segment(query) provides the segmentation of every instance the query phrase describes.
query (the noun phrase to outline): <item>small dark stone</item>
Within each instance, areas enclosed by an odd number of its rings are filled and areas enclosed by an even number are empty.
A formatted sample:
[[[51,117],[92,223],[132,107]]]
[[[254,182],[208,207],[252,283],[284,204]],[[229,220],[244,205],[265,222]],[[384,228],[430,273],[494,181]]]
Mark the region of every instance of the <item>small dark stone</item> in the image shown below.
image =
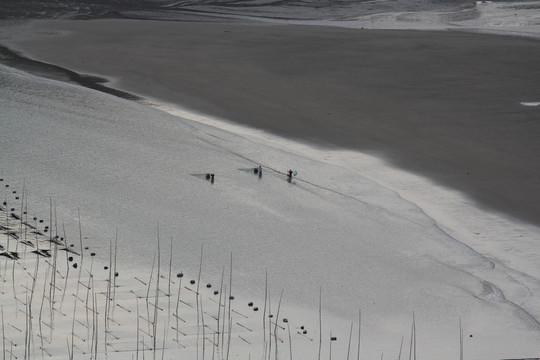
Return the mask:
[[[69,263],[70,262],[73,261],[73,257],[71,256],[69,257],[68,258]]]
[[[183,273],[181,272],[177,274],[178,279],[179,278],[183,277]]]
[[[208,283],[206,286],[207,288],[211,288],[212,285]]]
[[[249,307],[253,306],[253,302],[249,302],[248,305]]]
[[[258,311],[258,307],[254,307],[253,310],[254,311]]]
[[[194,280],[190,280],[190,284],[193,284],[191,285],[195,284],[196,281]]]
[[[219,293],[218,289],[217,291],[216,289],[214,292],[214,295],[218,295]]]
[[[78,264],[77,266],[77,263],[74,263],[73,266],[73,268],[77,268]]]
[[[117,272],[115,272],[114,276],[117,277],[119,276],[119,273]]]

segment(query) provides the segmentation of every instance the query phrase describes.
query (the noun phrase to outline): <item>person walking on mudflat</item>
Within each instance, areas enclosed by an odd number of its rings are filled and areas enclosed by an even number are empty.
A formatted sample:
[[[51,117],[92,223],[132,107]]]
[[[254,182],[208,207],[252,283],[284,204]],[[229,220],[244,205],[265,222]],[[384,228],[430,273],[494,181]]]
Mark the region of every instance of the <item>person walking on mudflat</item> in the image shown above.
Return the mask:
[[[290,183],[292,181],[293,171],[290,169],[287,173],[287,177],[288,177],[287,181]]]

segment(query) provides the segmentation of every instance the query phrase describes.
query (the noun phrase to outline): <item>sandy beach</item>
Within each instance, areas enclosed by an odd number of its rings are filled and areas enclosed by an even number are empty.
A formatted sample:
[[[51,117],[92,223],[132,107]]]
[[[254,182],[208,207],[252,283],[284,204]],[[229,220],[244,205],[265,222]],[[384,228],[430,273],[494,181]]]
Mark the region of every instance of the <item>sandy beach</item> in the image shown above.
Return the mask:
[[[309,26],[211,24],[120,20],[93,21],[48,21],[32,23],[25,39],[12,39],[6,44],[27,56],[72,70],[107,77],[111,86],[148,98],[177,104],[228,120],[320,146],[353,149],[383,157],[394,165],[426,176],[441,184],[463,192],[483,206],[537,224],[540,217],[539,189],[540,169],[537,165],[540,126],[537,122],[539,107],[525,106],[520,103],[538,101],[540,96],[538,60],[540,56],[540,42],[533,39],[454,32],[364,30]]]

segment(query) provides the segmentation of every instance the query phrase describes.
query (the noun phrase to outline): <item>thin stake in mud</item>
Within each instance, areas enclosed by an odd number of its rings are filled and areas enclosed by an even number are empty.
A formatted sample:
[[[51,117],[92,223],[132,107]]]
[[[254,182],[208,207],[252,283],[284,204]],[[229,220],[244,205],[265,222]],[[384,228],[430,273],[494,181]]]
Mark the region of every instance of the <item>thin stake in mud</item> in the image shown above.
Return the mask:
[[[51,242],[49,243],[49,247],[53,246],[53,271],[51,275],[51,284],[49,293],[50,303],[52,305],[50,308],[53,314],[52,308],[55,304],[56,290],[56,279],[57,267],[58,245],[57,241]],[[56,201],[54,205],[55,228],[55,239],[58,239],[57,233],[56,210]],[[51,233],[52,235],[52,230]]]
[[[36,264],[35,266],[30,297],[27,307],[28,327],[27,326],[28,332],[28,354],[30,354],[31,347],[32,341],[31,343],[32,325],[32,306],[35,288],[37,280],[38,272],[38,270],[40,262],[39,257],[36,260]]]
[[[96,311],[97,313],[96,307],[93,277],[89,277],[89,285],[92,289],[92,331],[90,339],[90,359],[94,358],[93,357],[94,351],[94,343],[96,340],[96,330],[95,332],[96,324]],[[87,296],[87,314],[88,312],[88,294]]]
[[[114,267],[113,271],[114,271],[112,294],[113,299],[112,314],[114,317],[115,308],[114,304],[116,303],[116,289],[117,285],[116,284],[116,280],[118,276],[117,261],[117,256],[118,238],[118,234],[116,229],[115,233],[114,254],[114,264],[113,262]]]
[[[80,253],[80,266],[78,270],[77,284],[76,291],[74,311],[73,315],[72,330],[72,346],[74,346],[74,331],[75,319],[76,315],[77,301],[79,298],[79,293],[80,285],[81,281],[82,269],[84,254],[82,242],[82,230],[81,225],[80,212],[78,208],[79,231]],[[77,265],[77,263],[74,263],[73,266]],[[73,354],[73,350],[72,348],[72,352]]]
[[[271,312],[271,297],[269,292],[268,297],[269,308],[268,321],[268,335],[269,339],[268,356],[268,360],[272,359],[271,358],[272,342],[272,327],[271,329],[272,324],[272,320],[273,315]],[[277,342],[277,339],[274,340]]]
[[[321,356],[322,340],[322,290],[320,287],[319,296],[319,348],[318,359],[320,360]]]
[[[463,332],[461,318],[459,318],[459,329],[460,347],[460,360],[463,360],[464,353],[463,348]]]
[[[220,325],[221,309],[222,305],[221,305],[223,290],[224,275],[225,267],[222,267],[222,272],[221,277],[219,294],[218,305],[217,326],[217,343],[218,349],[219,351],[219,346],[223,344],[222,340],[220,343],[220,332],[222,333],[220,330]],[[223,352],[221,354],[223,357]],[[221,337],[223,336],[222,334]]]
[[[139,300],[138,296],[135,295],[136,304],[137,316],[136,324],[137,328],[136,335],[136,360],[140,359],[139,358],[139,331],[140,327],[139,312]]]
[[[415,314],[413,311],[413,318],[411,328],[410,350],[409,353],[409,360],[413,360],[412,359],[416,360],[416,331],[415,318]]]
[[[267,268],[265,271],[265,287],[264,304],[262,320],[263,320],[262,327],[263,325],[263,354],[265,360],[266,358],[266,343],[267,345],[266,336],[266,311],[267,307],[268,287],[268,279]]]
[[[43,306],[45,298],[45,293],[47,288],[46,284],[48,276],[48,273],[50,268],[48,266],[45,273],[45,283],[43,287],[42,299],[40,307],[39,315],[38,319],[39,329],[39,335],[41,344],[42,356],[43,357],[44,346],[43,339],[42,324],[42,320]],[[50,298],[49,301],[50,303]]]
[[[276,320],[274,330],[274,335],[276,339],[275,346],[275,360],[278,360],[278,340],[277,342],[278,337],[277,332],[278,326],[278,322],[280,309],[282,298],[283,293],[283,289],[282,289],[279,300],[278,305],[276,316]]]
[[[146,297],[145,302],[146,300],[146,308],[147,312],[146,315],[148,319],[150,319],[150,315],[149,306],[150,306],[149,301],[149,296],[153,274],[155,265],[156,257],[156,255],[154,254],[151,271],[150,276],[148,283]],[[149,327],[148,330],[149,331],[150,331]]]
[[[349,336],[348,346],[347,353],[347,360],[349,360],[350,352],[351,342],[352,336],[353,322],[351,321],[350,331]]]
[[[25,188],[25,181],[23,178],[23,188],[21,196],[21,204],[19,225],[20,225],[19,235],[19,239],[27,240],[26,239],[26,226],[24,227],[25,229],[25,234],[23,237],[23,219],[22,221],[24,210]],[[18,244],[17,247],[16,249],[18,249]]]
[[[30,352],[30,344],[29,346],[30,341],[29,337],[30,337],[29,331],[30,333],[29,327],[31,323],[29,320],[29,314],[28,316],[29,310],[28,289],[25,294],[26,298],[25,309],[25,337],[24,342],[25,340],[24,355],[24,359],[26,359]]]
[[[93,282],[93,262],[95,254],[93,252],[89,255],[91,255],[90,268],[87,288],[86,297],[86,307],[85,305],[86,311],[87,331],[87,336],[90,337],[89,314],[89,308],[88,304],[89,302],[90,290],[92,286]]]
[[[157,333],[158,311],[159,294],[160,276],[160,248],[159,227],[158,223],[157,230],[157,252],[158,250],[157,259],[157,272],[156,287],[155,298],[154,315],[152,324],[153,326],[153,359],[155,360],[156,356]]]
[[[228,338],[227,351],[227,355],[226,359],[228,360],[229,358],[230,350],[232,325],[231,308],[231,302],[233,298],[232,291],[232,276],[233,256],[231,251],[230,260],[230,267],[229,288],[229,292],[228,319],[229,322],[228,327]]]
[[[106,355],[108,350],[107,345],[107,338],[109,326],[109,314],[112,300],[111,297],[112,289],[111,291],[112,279],[112,272],[113,268],[112,263],[113,262],[112,258],[113,254],[112,249],[112,240],[110,240],[109,245],[109,266],[107,267],[108,271],[108,278],[106,296],[106,300],[104,312],[104,329],[105,327],[104,336],[104,344],[105,342],[104,349]],[[117,229],[115,229],[115,236],[117,233]]]
[[[178,340],[179,324],[178,322],[179,318],[179,306],[181,289],[181,285],[182,281],[183,273],[182,274],[181,272],[177,274],[177,278],[179,279],[179,283],[177,299],[176,310],[176,337]]]
[[[398,356],[398,360],[401,360],[401,358],[403,343],[404,338],[402,335],[401,341],[400,348]]]
[[[204,316],[203,303],[202,296],[199,296],[200,302],[201,321],[202,325],[203,342],[202,355],[202,359],[204,360],[205,354],[206,333],[205,330]],[[213,343],[212,343],[212,344],[216,345]]]
[[[201,249],[199,269],[197,284],[196,292],[197,314],[197,331],[196,346],[197,360],[199,357],[199,348],[200,326],[200,315],[199,302],[200,292],[199,294],[200,286],[200,281],[202,268],[203,256],[203,244],[201,244]],[[204,360],[204,354],[205,346],[204,335],[203,335],[202,348],[202,356],[203,360]],[[203,329],[203,334],[204,334],[204,327]]]
[[[163,343],[162,347],[163,349],[162,356],[162,360],[163,360],[165,348],[165,341],[168,337],[168,332],[170,327],[171,307],[171,285],[172,279],[171,281],[172,271],[172,263],[173,243],[173,239],[171,236],[170,245],[169,270],[168,277],[168,312],[167,321],[164,332]]]
[[[98,349],[99,335],[98,330],[99,332],[99,323],[98,312],[94,311],[94,332],[95,342],[94,349],[95,359],[97,360]],[[94,306],[94,309],[98,308],[97,298],[97,294],[95,294],[94,290],[94,286],[92,286]]]
[[[55,299],[56,297],[56,283],[57,263],[58,251],[58,247],[57,243],[50,243],[49,247],[50,246],[53,246],[53,260],[52,267],[51,280],[49,284],[49,310],[51,314],[52,317],[54,313],[53,309],[55,305],[56,301]],[[50,267],[49,265],[48,270]]]
[[[79,231],[80,249],[80,263],[82,269],[82,267],[84,258],[84,254],[82,240],[82,228],[81,224],[80,211],[78,207],[77,211],[78,213],[79,227]],[[79,280],[80,282],[80,277]]]
[[[82,269],[82,267],[77,271],[79,271],[77,284],[76,287],[76,293],[74,301],[73,317],[72,322],[71,343],[71,358],[73,357],[74,349],[75,346],[74,343],[75,332],[74,332],[76,317],[77,304],[79,299],[80,278]],[[77,265],[75,262],[74,266]]]
[[[66,274],[65,279],[63,292],[61,301],[60,310],[62,309],[63,303],[65,296],[66,291],[68,282],[70,268],[69,264],[69,260],[68,251],[65,252],[66,256]],[[63,224],[62,223],[63,229],[64,240],[67,242],[67,239],[65,229],[65,225]]]
[[[361,359],[360,358],[361,340],[361,309],[359,309],[359,321],[358,338],[357,355],[357,360]]]

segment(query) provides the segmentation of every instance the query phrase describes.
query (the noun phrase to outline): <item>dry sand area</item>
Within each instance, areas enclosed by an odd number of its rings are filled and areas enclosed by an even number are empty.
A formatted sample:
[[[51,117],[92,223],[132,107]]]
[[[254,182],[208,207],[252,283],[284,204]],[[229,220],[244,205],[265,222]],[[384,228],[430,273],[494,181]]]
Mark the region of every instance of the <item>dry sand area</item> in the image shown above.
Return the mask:
[[[540,151],[539,107],[520,104],[540,101],[540,41],[531,39],[455,32],[365,30],[310,26],[216,24],[119,20],[92,21],[45,21],[23,26],[26,41],[15,35],[7,44],[30,57],[80,72],[104,76],[113,81],[111,86],[154,99],[177,104],[232,121],[323,146],[355,149],[384,157],[395,165],[427,176],[441,183],[463,191],[483,206],[538,224],[540,216],[538,155]]]

